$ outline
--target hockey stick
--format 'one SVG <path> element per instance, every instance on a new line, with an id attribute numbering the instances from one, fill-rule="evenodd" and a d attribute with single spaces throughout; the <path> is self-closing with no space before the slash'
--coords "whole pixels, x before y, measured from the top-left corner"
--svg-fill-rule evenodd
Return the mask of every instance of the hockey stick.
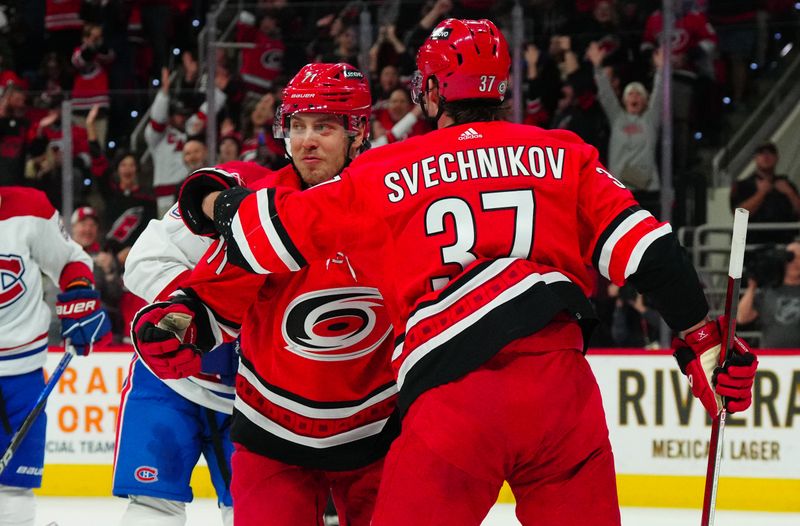
<path id="1" fill-rule="evenodd" d="M 748 219 L 749 215 L 748 211 L 742 208 L 737 208 L 734 215 L 727 289 L 724 313 L 727 326 L 721 348 L 719 359 L 719 365 L 723 365 L 733 346 L 733 339 L 735 328 L 744 255 Z M 709 450 L 702 515 L 701 526 L 713 526 L 719 477 L 719 472 L 722 454 L 723 437 L 727 414 L 723 402 L 723 407 L 717 417 L 713 419 Z"/>
<path id="2" fill-rule="evenodd" d="M 67 340 L 64 355 L 55 369 L 47 383 L 37 399 L 35 404 L 17 432 L 13 436 L 9 445 L 0 459 L 0 475 L 7 468 L 13 457 L 34 423 L 44 408 L 50 394 L 70 362 L 76 353 L 75 349 Z"/>

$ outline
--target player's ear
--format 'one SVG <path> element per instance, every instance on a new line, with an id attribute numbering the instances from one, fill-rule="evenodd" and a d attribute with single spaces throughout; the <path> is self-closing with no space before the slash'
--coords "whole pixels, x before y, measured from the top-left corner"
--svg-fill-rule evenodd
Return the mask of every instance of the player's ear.
<path id="1" fill-rule="evenodd" d="M 360 153 L 365 142 L 366 127 L 370 124 L 363 120 L 362 120 L 357 130 L 357 133 L 351 142 L 348 153 L 350 159 L 353 159 Z"/>
<path id="2" fill-rule="evenodd" d="M 441 101 L 437 84 L 434 78 L 429 77 L 427 80 L 427 88 L 424 93 L 425 101 L 424 109 L 427 114 L 426 117 L 434 117 L 438 115 L 439 105 Z"/>

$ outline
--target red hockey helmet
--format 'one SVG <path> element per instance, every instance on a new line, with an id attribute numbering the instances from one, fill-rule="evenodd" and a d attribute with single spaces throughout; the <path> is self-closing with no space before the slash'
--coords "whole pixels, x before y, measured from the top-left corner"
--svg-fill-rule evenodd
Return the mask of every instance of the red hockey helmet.
<path id="1" fill-rule="evenodd" d="M 276 138 L 289 139 L 289 119 L 292 114 L 299 112 L 328 113 L 346 117 L 344 122 L 346 131 L 352 135 L 357 135 L 360 125 L 364 126 L 364 139 L 369 137 L 369 120 L 371 112 L 371 96 L 367 80 L 357 68 L 345 63 L 315 63 L 304 66 L 283 90 L 282 101 L 274 120 L 273 133 Z"/>
<path id="2" fill-rule="evenodd" d="M 467 99 L 486 99 L 500 101 L 504 99 L 508 86 L 508 79 L 511 62 L 507 41 L 493 22 L 485 19 L 478 20 L 456 19 L 451 18 L 443 21 L 436 26 L 419 51 L 417 57 L 417 65 L 418 71 L 413 81 L 412 92 L 415 102 L 419 101 L 420 96 L 427 88 L 427 81 L 431 76 L 436 78 L 440 95 L 446 101 L 454 101 Z"/>

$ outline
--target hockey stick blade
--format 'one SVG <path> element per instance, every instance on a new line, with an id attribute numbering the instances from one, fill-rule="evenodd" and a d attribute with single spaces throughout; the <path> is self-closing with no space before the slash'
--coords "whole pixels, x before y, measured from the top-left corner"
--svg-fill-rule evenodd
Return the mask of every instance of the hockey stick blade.
<path id="1" fill-rule="evenodd" d="M 735 330 L 740 286 L 745 248 L 747 226 L 749 214 L 747 210 L 738 207 L 734 214 L 734 219 L 728 277 L 728 283 L 724 313 L 727 326 L 723 338 L 719 360 L 719 365 L 723 365 L 731 351 Z M 704 498 L 701 521 L 701 526 L 713 526 L 719 478 L 719 473 L 722 456 L 723 437 L 727 414 L 723 400 L 723 407 L 718 416 L 713 419 L 704 492 Z"/>

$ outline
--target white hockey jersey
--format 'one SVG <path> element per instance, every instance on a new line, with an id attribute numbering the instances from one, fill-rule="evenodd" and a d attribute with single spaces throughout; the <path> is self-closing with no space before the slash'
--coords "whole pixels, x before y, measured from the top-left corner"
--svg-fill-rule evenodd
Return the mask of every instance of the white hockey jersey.
<path id="1" fill-rule="evenodd" d="M 43 366 L 46 360 L 47 332 L 50 320 L 50 310 L 43 298 L 42 271 L 62 289 L 76 278 L 86 278 L 93 282 L 91 259 L 78 244 L 71 240 L 62 225 L 60 216 L 43 192 L 29 188 L 0 186 L 0 376 L 18 375 L 33 371 Z"/>
<path id="2" fill-rule="evenodd" d="M 183 279 L 187 277 L 211 244 L 212 239 L 192 234 L 185 226 L 179 214 L 176 204 L 160 219 L 151 221 L 132 247 L 125 264 L 124 283 L 128 289 L 148 302 L 167 299 L 176 289 Z M 233 386 L 224 384 L 213 378 L 204 375 L 182 379 L 162 381 L 181 396 L 193 402 L 220 412 L 232 413 L 235 390 Z"/>
<path id="3" fill-rule="evenodd" d="M 186 123 L 186 132 L 179 130 L 169 125 L 169 96 L 159 90 L 150 109 L 150 121 L 144 132 L 145 139 L 153 159 L 153 183 L 160 213 L 174 202 L 174 196 L 178 186 L 188 174 L 186 166 L 183 161 L 182 150 L 188 134 L 196 135 L 201 133 L 205 125 L 207 102 L 202 103 L 198 113 L 189 118 Z M 226 100 L 226 96 L 221 90 L 215 89 L 215 108 L 220 109 Z"/>

